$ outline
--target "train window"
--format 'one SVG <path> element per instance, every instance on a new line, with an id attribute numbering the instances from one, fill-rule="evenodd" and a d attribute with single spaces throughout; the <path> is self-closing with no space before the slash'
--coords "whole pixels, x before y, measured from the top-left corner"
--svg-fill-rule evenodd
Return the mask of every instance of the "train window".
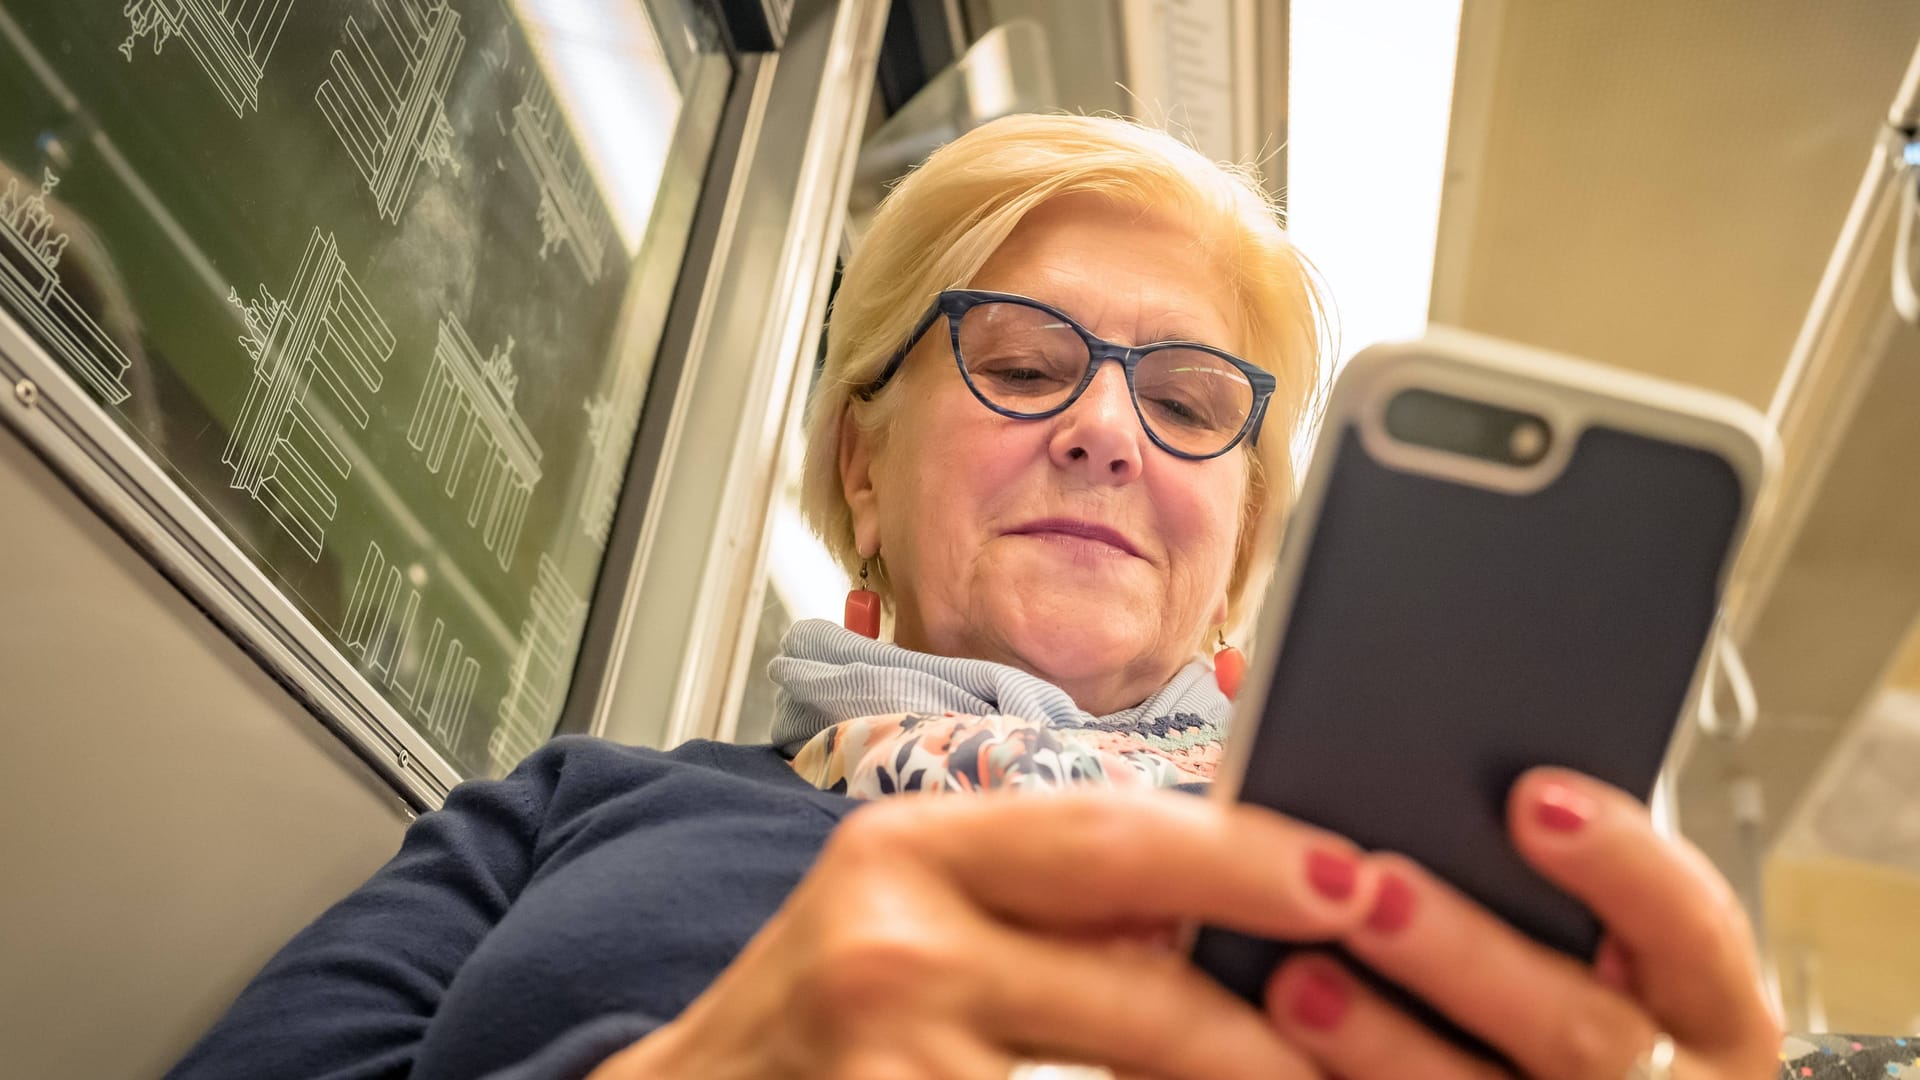
<path id="1" fill-rule="evenodd" d="M 7 1 L 0 11 L 0 350 L 6 366 L 100 454 L 194 558 L 270 631 L 250 644 L 298 681 L 324 670 L 365 728 L 364 741 L 413 771 L 426 789 L 506 770 L 554 732 L 621 494 L 662 322 L 734 68 L 703 6 L 671 0 L 374 0 L 348 5 L 269 0 L 139 0 L 109 4 Z"/>

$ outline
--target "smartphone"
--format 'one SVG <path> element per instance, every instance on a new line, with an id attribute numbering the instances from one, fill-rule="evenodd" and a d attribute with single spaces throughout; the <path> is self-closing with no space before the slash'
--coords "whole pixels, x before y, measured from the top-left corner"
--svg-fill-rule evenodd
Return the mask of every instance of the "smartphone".
<path id="1" fill-rule="evenodd" d="M 1732 564 L 1778 451 L 1766 421 L 1753 409 L 1728 398 L 1460 331 L 1437 330 L 1417 342 L 1369 347 L 1338 377 L 1283 544 L 1214 797 L 1256 803 L 1347 836 L 1363 848 L 1408 854 L 1535 939 L 1587 961 L 1601 932 L 1588 910 L 1526 866 L 1509 842 L 1503 813 L 1510 787 L 1524 770 L 1547 763 L 1579 770 L 1647 799 L 1692 697 Z M 1256 1005 L 1272 970 L 1293 946 L 1203 927 L 1193 941 L 1194 962 Z M 1343 955 L 1345 962 L 1444 1033 L 1484 1053 L 1479 1043 Z"/>

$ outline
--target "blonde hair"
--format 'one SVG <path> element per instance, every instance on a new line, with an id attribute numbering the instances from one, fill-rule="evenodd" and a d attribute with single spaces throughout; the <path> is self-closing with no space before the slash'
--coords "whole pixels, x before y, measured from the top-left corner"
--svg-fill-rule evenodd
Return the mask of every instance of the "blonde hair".
<path id="1" fill-rule="evenodd" d="M 1250 467 L 1238 545 L 1229 584 L 1229 627 L 1245 625 L 1249 589 L 1265 580 L 1294 487 L 1293 436 L 1314 417 L 1323 393 L 1322 354 L 1329 335 L 1326 310 L 1314 272 L 1286 238 L 1277 209 L 1246 167 L 1217 164 L 1162 130 L 1114 117 L 1026 114 L 991 121 L 939 148 L 889 194 L 843 274 L 828 323 L 826 358 L 808 406 L 801 504 L 807 520 L 851 577 L 861 565 L 839 471 L 841 424 L 849 410 L 858 429 L 884 441 L 895 394 L 857 402 L 854 391 L 875 379 L 940 291 L 965 286 L 1028 213 L 1048 201 L 1073 193 L 1095 193 L 1121 206 L 1161 211 L 1190 224 L 1208 252 L 1224 267 L 1244 336 L 1238 347 L 1247 360 L 1273 373 L 1278 381 Z M 871 586 L 892 603 L 883 565 L 876 562 Z"/>

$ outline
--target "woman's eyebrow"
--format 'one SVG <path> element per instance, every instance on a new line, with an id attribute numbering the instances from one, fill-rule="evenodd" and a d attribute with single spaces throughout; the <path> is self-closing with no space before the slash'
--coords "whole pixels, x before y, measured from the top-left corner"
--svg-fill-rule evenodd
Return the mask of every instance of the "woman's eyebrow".
<path id="1" fill-rule="evenodd" d="M 1216 339 L 1225 337 L 1226 331 L 1211 332 L 1189 321 L 1188 313 L 1175 309 L 1149 315 L 1141 323 L 1151 330 L 1136 341 L 1123 343 L 1134 346 L 1173 341 L 1194 342 L 1224 348 Z M 1037 281 L 1028 285 L 1024 291 L 1017 289 L 1011 291 L 1049 305 L 1095 334 L 1091 322 L 1076 308 L 1084 308 L 1084 296 L 1071 299 L 1059 296 L 1043 282 Z"/>
<path id="2" fill-rule="evenodd" d="M 1160 328 L 1146 336 L 1144 343 L 1152 343 L 1170 341 L 1180 341 L 1213 344 L 1210 339 L 1221 336 L 1203 332 L 1177 324 L 1175 329 L 1171 330 Z"/>
<path id="3" fill-rule="evenodd" d="M 1182 313 L 1173 312 L 1161 319 L 1145 319 L 1141 324 L 1148 329 L 1137 344 L 1145 344 L 1174 341 L 1194 342 L 1223 348 L 1222 341 L 1231 334 L 1226 328 L 1218 327 L 1211 329 L 1189 321 Z"/>
<path id="4" fill-rule="evenodd" d="M 1207 321 L 1195 322 L 1195 313 L 1188 305 L 1170 304 L 1149 306 L 1142 314 L 1138 324 L 1145 329 L 1140 344 L 1170 341 L 1187 341 L 1219 346 L 1222 339 L 1231 335 L 1231 330 L 1225 326 L 1214 325 L 1210 329 Z"/>

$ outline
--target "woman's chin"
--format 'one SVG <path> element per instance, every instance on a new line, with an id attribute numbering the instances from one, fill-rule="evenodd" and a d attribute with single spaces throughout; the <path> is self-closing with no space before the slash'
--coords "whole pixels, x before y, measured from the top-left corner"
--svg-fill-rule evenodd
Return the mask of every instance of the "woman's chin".
<path id="1" fill-rule="evenodd" d="M 1053 568 L 1048 574 L 1029 564 L 999 578 L 992 587 L 984 590 L 985 610 L 978 610 L 974 625 L 992 627 L 992 635 L 1019 665 L 1050 681 L 1063 685 L 1128 679 L 1149 655 L 1166 648 L 1164 599 L 1150 581 L 1097 582 Z"/>
<path id="2" fill-rule="evenodd" d="M 1002 631 L 1002 640 L 1025 668 L 1059 685 L 1115 679 L 1134 666 L 1151 645 L 1132 618 L 1105 612 L 1105 617 L 1089 617 L 1083 611 L 1057 617 L 1028 617 Z"/>

